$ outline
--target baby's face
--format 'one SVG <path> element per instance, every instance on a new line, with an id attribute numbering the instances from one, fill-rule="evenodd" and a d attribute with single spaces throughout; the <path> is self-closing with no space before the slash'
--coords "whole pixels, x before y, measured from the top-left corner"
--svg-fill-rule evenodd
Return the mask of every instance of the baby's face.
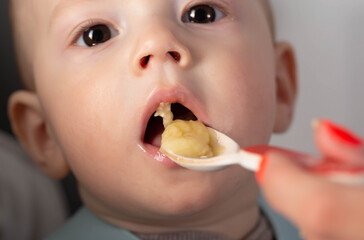
<path id="1" fill-rule="evenodd" d="M 34 55 L 35 85 L 51 133 L 78 180 L 82 196 L 87 205 L 105 215 L 114 216 L 120 213 L 133 219 L 141 216 L 145 219 L 176 216 L 184 216 L 199 212 L 236 195 L 240 191 L 251 189 L 246 194 L 247 198 L 255 197 L 256 193 L 250 186 L 252 174 L 236 166 L 219 172 L 204 173 L 187 170 L 174 164 L 159 152 L 160 123 L 150 119 L 161 102 L 179 103 L 175 108 L 175 114 L 184 119 L 192 114 L 203 123 L 227 134 L 233 138 L 242 146 L 267 143 L 275 125 L 276 99 L 274 51 L 270 30 L 260 3 L 252 0 L 208 0 L 208 7 L 204 1 L 170 0 L 60 0 L 54 1 L 38 0 L 35 5 L 39 25 L 33 32 L 35 38 Z M 188 109 L 183 111 L 181 105 Z"/>

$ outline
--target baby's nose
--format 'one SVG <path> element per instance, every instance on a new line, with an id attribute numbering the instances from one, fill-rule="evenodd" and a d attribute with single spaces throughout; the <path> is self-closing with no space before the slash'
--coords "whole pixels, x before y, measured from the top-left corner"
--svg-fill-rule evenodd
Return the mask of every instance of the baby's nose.
<path id="1" fill-rule="evenodd" d="M 134 70 L 137 73 L 141 73 L 147 69 L 152 68 L 154 64 L 159 64 L 174 63 L 177 67 L 185 68 L 189 66 L 191 59 L 190 53 L 188 48 L 178 40 L 169 27 L 161 24 L 151 24 L 148 28 L 148 30 L 143 32 L 138 36 L 138 40 L 136 44 L 135 59 L 132 61 Z"/>

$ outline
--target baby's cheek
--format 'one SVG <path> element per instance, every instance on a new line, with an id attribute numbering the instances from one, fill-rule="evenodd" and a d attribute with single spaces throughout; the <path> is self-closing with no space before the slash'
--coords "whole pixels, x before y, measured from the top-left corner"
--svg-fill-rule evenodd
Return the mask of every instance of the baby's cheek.
<path id="1" fill-rule="evenodd" d="M 107 158 L 113 146 L 119 140 L 115 137 L 117 132 L 108 118 L 108 114 L 103 106 L 94 103 L 91 98 L 84 96 L 80 96 L 62 100 L 60 104 L 51 106 L 50 115 L 54 130 L 65 155 L 71 161 L 76 162 L 70 164 L 76 164 L 77 161 L 82 161 L 87 162 L 90 164 L 97 164 L 97 159 L 103 159 Z"/>
<path id="2" fill-rule="evenodd" d="M 272 133 L 275 119 L 275 106 L 274 99 L 270 97 L 260 97 L 256 95 L 248 93 L 235 93 L 231 98 L 232 106 L 226 107 L 221 106 L 221 112 L 214 112 L 214 119 L 217 119 L 215 125 L 219 130 L 224 132 L 238 142 L 242 147 L 251 145 L 262 144 L 267 144 Z"/>

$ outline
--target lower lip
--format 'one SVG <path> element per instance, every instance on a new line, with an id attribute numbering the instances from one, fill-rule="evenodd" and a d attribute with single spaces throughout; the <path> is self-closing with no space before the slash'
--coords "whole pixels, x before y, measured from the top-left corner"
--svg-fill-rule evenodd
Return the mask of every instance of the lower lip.
<path id="1" fill-rule="evenodd" d="M 173 161 L 159 150 L 159 148 L 150 144 L 142 144 L 144 145 L 139 145 L 140 148 L 151 157 L 156 161 L 156 162 L 171 168 L 182 168 L 182 167 Z"/>

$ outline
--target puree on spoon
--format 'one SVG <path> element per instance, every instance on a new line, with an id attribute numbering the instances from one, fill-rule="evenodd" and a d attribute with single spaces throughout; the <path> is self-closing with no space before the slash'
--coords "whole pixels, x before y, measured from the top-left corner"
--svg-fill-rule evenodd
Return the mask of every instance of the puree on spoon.
<path id="1" fill-rule="evenodd" d="M 160 148 L 161 152 L 165 152 L 169 151 L 182 156 L 192 158 L 208 158 L 216 156 L 220 154 L 224 151 L 224 148 L 218 144 L 215 132 L 208 128 L 202 123 L 199 121 L 195 121 L 191 120 L 187 121 L 178 119 L 179 120 L 173 120 L 173 114 L 171 111 L 171 103 L 161 103 L 158 108 L 154 116 L 159 116 L 163 118 L 163 124 L 165 129 L 162 135 L 161 146 Z"/>

